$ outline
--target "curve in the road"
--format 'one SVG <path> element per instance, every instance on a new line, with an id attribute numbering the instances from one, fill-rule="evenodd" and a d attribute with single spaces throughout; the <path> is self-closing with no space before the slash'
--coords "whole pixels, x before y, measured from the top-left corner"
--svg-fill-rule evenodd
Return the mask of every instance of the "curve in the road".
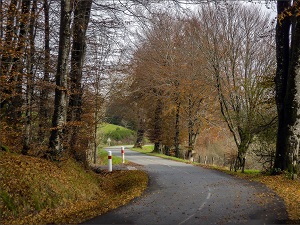
<path id="1" fill-rule="evenodd" d="M 135 163 L 142 165 L 149 175 L 149 185 L 148 189 L 143 196 L 134 200 L 129 204 L 85 222 L 84 224 L 139 224 L 143 225 L 152 224 L 181 224 L 248 224 L 282 224 L 287 218 L 287 214 L 282 200 L 270 190 L 260 184 L 239 179 L 223 173 L 183 163 L 146 155 L 126 149 L 125 154 L 126 159 Z M 114 155 L 120 155 L 120 148 L 110 148 Z"/>

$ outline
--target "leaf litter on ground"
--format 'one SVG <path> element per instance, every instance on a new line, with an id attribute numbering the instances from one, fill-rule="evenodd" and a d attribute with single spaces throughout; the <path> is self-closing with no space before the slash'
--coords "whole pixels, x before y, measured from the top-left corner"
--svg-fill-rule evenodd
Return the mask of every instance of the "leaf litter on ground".
<path id="1" fill-rule="evenodd" d="M 0 152 L 0 224 L 56 224 L 79 223 L 125 204 L 134 198 L 141 195 L 146 188 L 148 183 L 148 176 L 144 171 L 138 170 L 115 171 L 97 174 L 87 169 L 70 159 L 60 164 L 48 161 L 43 159 L 4 152 Z"/>
<path id="2" fill-rule="evenodd" d="M 290 178 L 289 174 L 285 173 L 278 175 L 270 175 L 263 173 L 259 172 L 251 173 L 245 173 L 229 171 L 229 169 L 224 167 L 220 167 L 207 165 L 199 165 L 204 168 L 215 169 L 227 173 L 236 177 L 253 181 L 261 183 L 265 185 L 274 192 L 281 198 L 283 199 L 285 204 L 288 215 L 288 221 L 285 223 L 292 224 L 300 224 L 300 178 L 293 180 Z M 264 193 L 260 195 L 262 202 L 260 203 L 264 204 L 268 204 L 269 200 L 275 196 L 271 193 Z"/>

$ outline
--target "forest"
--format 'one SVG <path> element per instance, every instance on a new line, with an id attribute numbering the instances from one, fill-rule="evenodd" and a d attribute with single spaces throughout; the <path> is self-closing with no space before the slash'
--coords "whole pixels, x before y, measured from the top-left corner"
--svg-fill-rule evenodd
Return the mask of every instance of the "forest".
<path id="1" fill-rule="evenodd" d="M 45 158 L 52 161 L 61 161 L 65 158 L 71 157 L 86 164 L 95 162 L 100 138 L 98 130 L 101 123 L 116 121 L 121 125 L 129 127 L 137 132 L 136 147 L 142 147 L 144 137 L 154 143 L 154 151 L 194 160 L 203 156 L 203 151 L 210 152 L 209 143 L 218 141 L 220 153 L 214 157 L 227 158 L 235 169 L 245 169 L 246 159 L 249 155 L 259 156 L 273 173 L 287 170 L 294 174 L 298 173 L 299 137 L 299 58 L 300 51 L 299 42 L 299 1 L 280 1 L 276 3 L 245 4 L 237 2 L 209 1 L 115 1 L 71 0 L 56 1 L 48 0 L 1 0 L 0 7 L 0 78 L 1 82 L 0 97 L 0 148 L 5 151 Z M 278 13 L 276 18 L 263 9 L 269 5 Z"/>
<path id="2" fill-rule="evenodd" d="M 221 182 L 232 177 L 205 168 L 216 169 L 248 180 L 246 185 L 235 185 L 229 200 L 239 204 L 230 210 L 246 208 L 245 213 L 252 207 L 266 205 L 273 210 L 271 203 L 278 196 L 284 204 L 279 208 L 280 212 L 288 214 L 289 222 L 299 223 L 299 185 L 300 105 L 300 0 L 253 1 L 195 0 L 158 0 L 152 1 L 132 0 L 0 0 L 0 224 L 77 224 L 126 204 L 143 193 L 145 189 L 156 183 L 154 196 L 160 200 L 171 199 L 177 204 L 175 192 L 182 199 L 189 194 L 193 203 L 187 203 L 188 209 L 184 210 L 176 206 L 180 225 L 190 219 L 201 219 L 196 214 L 221 200 L 227 204 L 222 190 L 226 190 L 228 182 Z M 122 138 L 137 151 L 184 162 L 181 166 L 163 165 L 169 172 L 160 171 L 164 182 L 169 178 L 170 184 L 159 184 L 142 169 L 109 172 L 94 169 L 105 165 L 109 158 L 103 146 L 120 144 Z M 256 190 L 249 182 L 254 180 L 267 186 L 263 193 L 250 196 L 252 203 L 241 200 L 240 190 Z M 195 203 L 191 193 L 202 196 L 198 183 L 203 184 L 204 202 L 192 209 L 191 205 Z M 218 174 L 217 179 L 202 181 L 207 171 Z M 142 167 L 130 162 L 124 162 L 121 166 Z M 153 171 L 157 172 L 159 165 L 152 159 Z M 165 191 L 164 197 L 160 198 L 160 191 Z M 216 187 L 221 189 L 220 193 L 214 192 Z M 154 208 L 153 212 L 160 208 L 146 203 Z M 183 175 L 176 177 L 175 170 Z M 184 166 L 193 172 L 183 170 Z M 178 180 L 177 184 L 170 175 Z"/>

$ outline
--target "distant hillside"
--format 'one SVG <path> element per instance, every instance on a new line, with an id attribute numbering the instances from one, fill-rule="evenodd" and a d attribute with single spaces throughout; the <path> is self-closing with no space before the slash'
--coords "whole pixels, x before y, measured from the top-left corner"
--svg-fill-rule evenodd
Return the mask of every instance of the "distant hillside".
<path id="1" fill-rule="evenodd" d="M 136 132 L 121 126 L 116 125 L 112 124 L 104 123 L 106 124 L 101 125 L 98 131 L 100 135 L 101 141 L 102 143 L 107 144 L 108 144 L 108 139 L 110 139 L 110 145 L 130 144 L 134 144 L 136 137 Z"/>

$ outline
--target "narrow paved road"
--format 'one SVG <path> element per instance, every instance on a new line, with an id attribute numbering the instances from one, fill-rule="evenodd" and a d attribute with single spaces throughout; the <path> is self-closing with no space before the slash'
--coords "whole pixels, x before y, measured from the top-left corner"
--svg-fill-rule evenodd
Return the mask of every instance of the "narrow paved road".
<path id="1" fill-rule="evenodd" d="M 125 149 L 126 159 L 133 162 L 144 166 L 144 168 L 149 174 L 150 179 L 149 188 L 143 196 L 134 200 L 129 204 L 93 219 L 85 222 L 84 224 L 134 224 L 143 225 L 152 224 L 179 225 L 184 224 L 188 225 L 195 224 L 199 225 L 204 224 L 254 224 L 282 224 L 285 219 L 287 219 L 287 214 L 282 200 L 271 191 L 262 185 L 238 179 L 220 172 L 207 169 L 182 163 L 146 155 Z M 114 155 L 120 155 L 120 148 L 110 148 Z"/>

